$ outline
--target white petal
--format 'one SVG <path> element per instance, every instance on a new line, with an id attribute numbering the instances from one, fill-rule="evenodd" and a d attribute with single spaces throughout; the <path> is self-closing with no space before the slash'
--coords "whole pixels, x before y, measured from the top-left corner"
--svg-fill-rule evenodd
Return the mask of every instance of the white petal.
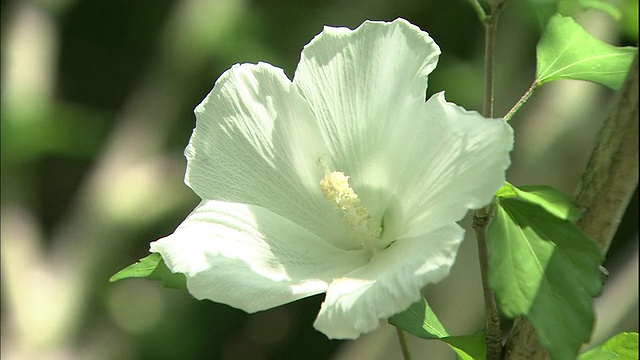
<path id="1" fill-rule="evenodd" d="M 509 153 L 513 145 L 513 132 L 510 126 L 501 119 L 488 119 L 473 111 L 468 111 L 444 100 L 444 93 L 438 93 L 428 100 L 419 121 L 413 131 L 413 142 L 407 133 L 404 144 L 413 148 L 407 156 L 407 168 L 401 174 L 395 184 L 399 207 L 394 211 L 399 211 L 403 214 L 395 217 L 402 218 L 406 233 L 400 232 L 397 236 L 411 237 L 423 234 L 462 218 L 468 210 L 478 208 L 488 204 L 495 193 L 505 181 L 505 172 L 510 164 Z"/>
<path id="2" fill-rule="evenodd" d="M 331 338 L 344 339 L 353 339 L 376 328 L 382 320 L 403 311 L 421 298 L 420 290 L 425 284 L 438 282 L 447 275 L 455 259 L 457 250 L 463 238 L 464 232 L 456 223 L 420 237 L 399 239 L 388 248 L 376 254 L 370 263 L 348 274 L 343 278 L 334 280 L 329 286 L 325 300 L 314 324 L 315 328 Z"/>
<path id="3" fill-rule="evenodd" d="M 270 308 L 325 291 L 331 280 L 363 265 L 367 260 L 364 251 L 349 251 L 338 249 L 307 230 L 282 217 L 260 207 L 242 204 L 213 201 L 203 201 L 171 235 L 151 243 L 151 251 L 160 253 L 170 270 L 186 274 L 188 291 L 197 299 L 207 299 L 232 306 L 248 312 L 253 312 Z"/>
<path id="4" fill-rule="evenodd" d="M 346 248 L 354 246 L 341 224 L 339 215 L 323 197 L 319 185 L 324 173 L 317 163 L 320 156 L 327 153 L 321 133 L 307 103 L 300 95 L 281 69 L 264 63 L 235 65 L 218 79 L 213 89 L 196 109 L 197 124 L 185 153 L 188 163 L 185 181 L 201 198 L 258 205 L 297 223 L 325 239 Z"/>
<path id="5" fill-rule="evenodd" d="M 327 27 L 304 48 L 294 79 L 294 83 L 311 105 L 311 109 L 319 122 L 330 150 L 335 169 L 351 176 L 351 184 L 360 196 L 364 204 L 377 218 L 381 216 L 390 195 L 386 190 L 393 182 L 389 175 L 394 172 L 389 167 L 389 150 L 399 144 L 389 142 L 389 135 L 396 131 L 398 118 L 403 117 L 409 104 L 424 103 L 428 74 L 435 68 L 440 51 L 429 35 L 402 18 L 389 23 L 366 21 L 355 30 Z M 408 119 L 415 122 L 420 119 Z"/>

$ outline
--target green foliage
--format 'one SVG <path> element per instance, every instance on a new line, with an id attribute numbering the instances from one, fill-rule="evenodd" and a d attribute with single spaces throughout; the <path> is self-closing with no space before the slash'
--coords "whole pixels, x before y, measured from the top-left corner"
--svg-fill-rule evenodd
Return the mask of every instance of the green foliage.
<path id="1" fill-rule="evenodd" d="M 638 39 L 638 24 L 639 4 L 638 0 L 624 0 L 621 5 L 622 11 L 621 9 L 622 16 L 620 22 L 623 34 L 630 40 L 637 43 Z"/>
<path id="2" fill-rule="evenodd" d="M 184 275 L 179 273 L 172 273 L 165 264 L 159 253 L 153 253 L 152 254 L 125 268 L 114 275 L 109 280 L 110 282 L 114 282 L 125 279 L 132 278 L 146 278 L 150 280 L 157 280 L 161 281 L 163 286 L 167 288 L 182 289 L 186 289 L 186 279 Z"/>
<path id="3" fill-rule="evenodd" d="M 495 293 L 499 309 L 508 317 L 526 316 L 532 324 L 541 343 L 554 359 L 564 359 L 575 358 L 582 343 L 589 340 L 594 320 L 592 297 L 599 293 L 601 286 L 599 265 L 603 257 L 597 245 L 573 224 L 546 211 L 545 206 L 554 209 L 557 205 L 549 205 L 548 197 L 535 195 L 535 192 L 525 192 L 518 190 L 520 194 L 525 193 L 533 202 L 515 197 L 503 197 L 499 199 L 495 218 L 488 227 L 489 265 L 489 282 Z"/>
<path id="4" fill-rule="evenodd" d="M 409 307 L 406 311 L 389 318 L 389 323 L 410 333 L 418 337 L 425 339 L 437 339 L 446 342 L 454 351 L 459 359 L 466 360 L 482 360 L 486 359 L 486 345 L 483 332 L 479 332 L 473 335 L 454 336 L 450 336 L 433 311 L 425 299 L 423 299 Z"/>
<path id="5" fill-rule="evenodd" d="M 577 359 L 581 360 L 638 360 L 638 332 L 624 332 L 614 336 L 598 347 L 594 348 L 583 354 Z"/>
<path id="6" fill-rule="evenodd" d="M 607 14 L 617 21 L 622 17 L 620 8 L 615 4 L 610 1 L 602 0 L 560 0 L 558 3 L 557 11 L 564 15 L 570 15 L 579 11 L 592 10 L 600 11 Z"/>
<path id="7" fill-rule="evenodd" d="M 555 14 L 550 20 L 537 46 L 537 63 L 536 82 L 540 85 L 554 80 L 565 79 L 573 79 L 591 81 L 608 87 L 617 91 L 623 83 L 637 49 L 633 47 L 614 47 L 595 38 L 589 34 L 571 18 Z"/>
<path id="8" fill-rule="evenodd" d="M 89 159 L 97 154 L 102 143 L 106 126 L 106 116 L 89 108 L 60 103 L 48 106 L 30 107 L 31 103 L 8 106 L 3 110 L 1 139 L 3 158 L 17 163 L 48 156 L 57 156 L 80 159 Z M 80 130 L 83 136 L 77 135 Z"/>
<path id="9" fill-rule="evenodd" d="M 498 199 L 517 196 L 515 186 L 507 182 L 505 182 L 501 188 L 497 191 L 495 195 L 497 199 Z"/>
<path id="10" fill-rule="evenodd" d="M 503 198 L 516 196 L 522 199 L 540 206 L 549 213 L 561 219 L 573 222 L 577 221 L 582 216 L 572 199 L 563 193 L 549 186 L 541 185 L 531 185 L 516 187 L 507 182 L 497 193 L 497 198 Z"/>
<path id="11" fill-rule="evenodd" d="M 528 0 L 527 3 L 531 7 L 537 18 L 540 25 L 544 27 L 554 14 L 559 13 L 563 15 L 569 16 L 578 12 L 588 10 L 594 10 L 601 11 L 609 15 L 618 22 L 622 17 L 623 13 L 619 7 L 609 1 L 603 0 Z"/>

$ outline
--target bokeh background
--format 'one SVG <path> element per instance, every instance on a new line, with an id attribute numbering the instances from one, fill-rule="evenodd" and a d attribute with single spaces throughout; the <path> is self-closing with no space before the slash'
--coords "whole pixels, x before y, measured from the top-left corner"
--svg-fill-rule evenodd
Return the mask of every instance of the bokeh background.
<path id="1" fill-rule="evenodd" d="M 1 355 L 3 359 L 395 359 L 401 358 L 394 329 L 387 324 L 355 341 L 330 341 L 311 326 L 324 296 L 320 295 L 253 315 L 219 304 L 196 301 L 185 292 L 162 288 L 159 283 L 137 279 L 110 284 L 109 276 L 148 254 L 148 243 L 173 231 L 199 200 L 182 182 L 185 163 L 182 153 L 195 122 L 192 110 L 208 92 L 219 75 L 235 63 L 265 61 L 282 67 L 292 77 L 303 46 L 326 25 L 357 27 L 364 19 L 391 20 L 402 16 L 430 33 L 443 50 L 439 66 L 430 78 L 428 95 L 445 89 L 447 99 L 470 109 L 481 109 L 483 30 L 467 0 L 441 1 L 331 0 L 327 1 L 247 0 L 9 0 L 1 2 L 2 60 L 2 252 Z M 572 195 L 614 93 L 600 86 L 577 81 L 562 81 L 545 85 L 512 120 L 517 140 L 508 177 L 513 184 L 548 184 Z M 497 48 L 496 115 L 504 115 L 531 84 L 535 71 L 535 45 L 540 35 L 540 18 L 551 1 L 511 1 L 500 22 Z M 596 300 L 598 319 L 592 342 L 598 343 L 615 333 L 638 329 L 638 229 L 636 192 L 605 263 L 611 274 L 601 297 Z M 482 300 L 475 241 L 468 235 L 449 278 L 423 290 L 443 322 L 452 334 L 472 333 L 483 327 Z M 637 45 L 638 0 L 610 1 L 620 12 L 618 19 L 605 12 L 581 9 L 577 1 L 562 1 L 563 11 L 572 15 L 595 36 L 613 44 Z M 453 353 L 442 344 L 409 337 L 416 358 L 453 359 Z"/>

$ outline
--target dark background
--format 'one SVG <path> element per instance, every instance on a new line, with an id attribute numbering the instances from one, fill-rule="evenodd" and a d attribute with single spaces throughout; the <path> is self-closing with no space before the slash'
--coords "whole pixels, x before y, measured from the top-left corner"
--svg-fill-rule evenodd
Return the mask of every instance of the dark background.
<path id="1" fill-rule="evenodd" d="M 185 165 L 182 153 L 195 123 L 192 112 L 222 72 L 235 63 L 265 61 L 281 67 L 292 77 L 303 46 L 326 25 L 356 27 L 366 19 L 387 20 L 403 17 L 431 34 L 442 50 L 439 65 L 429 80 L 428 95 L 445 90 L 447 99 L 472 110 L 481 110 L 482 88 L 483 29 L 468 1 L 355 1 L 115 0 L 33 0 L 1 2 L 2 42 L 2 358 L 10 359 L 378 359 L 401 358 L 394 330 L 388 324 L 356 341 L 331 341 L 311 327 L 324 296 L 320 295 L 251 316 L 225 305 L 196 301 L 184 292 L 162 288 L 158 283 L 135 279 L 110 285 L 108 277 L 147 254 L 149 242 L 170 233 L 199 201 L 182 182 Z M 600 86 L 576 81 L 561 81 L 544 86 L 511 121 L 516 131 L 516 146 L 508 179 L 515 184 L 549 184 L 572 195 L 614 93 Z M 501 18 L 497 44 L 496 115 L 504 115 L 532 83 L 535 73 L 535 50 L 545 9 L 530 2 L 511 1 Z M 617 332 L 638 329 L 638 230 L 636 193 L 606 262 L 612 275 L 597 303 L 598 321 L 593 340 L 597 344 Z M 452 334 L 472 333 L 482 328 L 482 301 L 474 241 L 470 237 L 463 245 L 451 276 L 440 284 L 425 288 L 425 295 Z M 601 11 L 584 11 L 573 1 L 561 1 L 561 10 L 574 16 L 593 35 L 615 45 L 637 45 L 637 0 L 619 2 L 622 16 L 617 20 Z M 453 354 L 442 344 L 409 338 L 416 357 L 453 358 Z"/>

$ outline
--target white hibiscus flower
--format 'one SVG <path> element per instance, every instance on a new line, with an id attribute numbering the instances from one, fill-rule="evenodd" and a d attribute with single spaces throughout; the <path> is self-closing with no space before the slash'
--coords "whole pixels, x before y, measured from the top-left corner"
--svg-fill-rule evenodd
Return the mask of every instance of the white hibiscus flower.
<path id="1" fill-rule="evenodd" d="M 441 92 L 424 102 L 428 74 L 435 68 L 440 51 L 429 35 L 401 18 L 390 23 L 367 21 L 355 30 L 327 27 L 304 48 L 292 82 L 281 69 L 265 63 L 235 65 L 219 78 L 211 92 L 195 110 L 197 122 L 185 154 L 188 161 L 185 181 L 203 201 L 172 234 L 151 244 L 151 251 L 160 253 L 170 270 L 186 275 L 188 291 L 198 299 L 207 299 L 251 312 L 268 309 L 319 293 L 327 292 L 314 326 L 330 338 L 351 339 L 376 328 L 382 320 L 400 312 L 421 298 L 421 287 L 439 281 L 449 273 L 465 231 L 456 224 L 468 210 L 486 205 L 503 183 L 513 141 L 512 130 L 504 121 L 486 118 L 445 101 Z"/>

